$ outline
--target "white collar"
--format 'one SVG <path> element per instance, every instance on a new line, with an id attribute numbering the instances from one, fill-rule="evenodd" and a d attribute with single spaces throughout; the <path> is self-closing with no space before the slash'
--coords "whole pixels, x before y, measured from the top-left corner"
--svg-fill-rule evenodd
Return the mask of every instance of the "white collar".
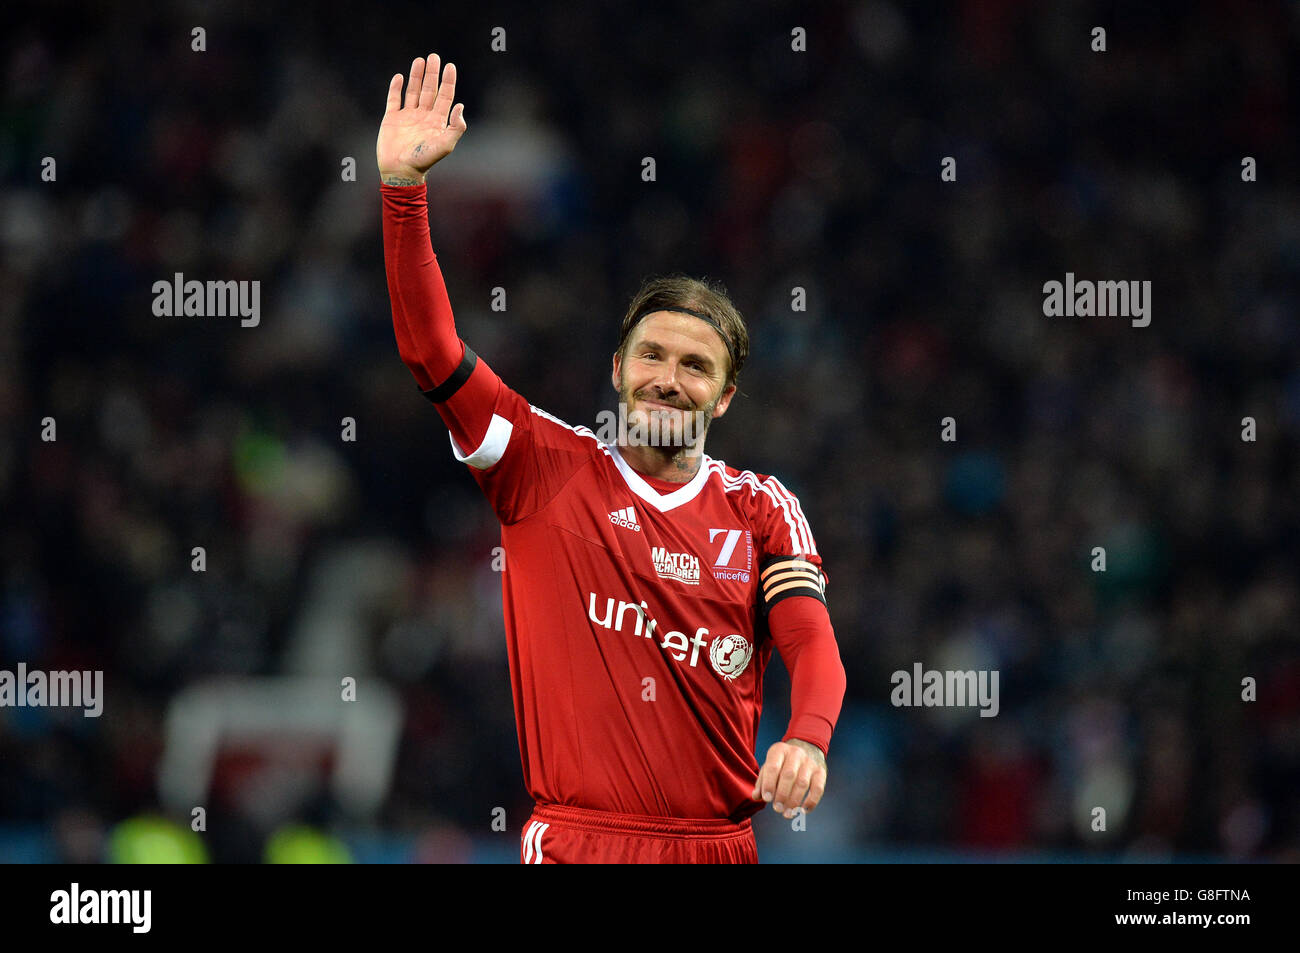
<path id="1" fill-rule="evenodd" d="M 712 460 L 707 454 L 702 454 L 701 464 L 693 478 L 678 489 L 665 494 L 660 493 L 646 482 L 627 462 L 622 456 L 617 445 L 612 443 L 607 445 L 615 465 L 630 489 L 644 501 L 662 512 L 666 512 L 693 500 L 702 489 L 710 476 Z"/>

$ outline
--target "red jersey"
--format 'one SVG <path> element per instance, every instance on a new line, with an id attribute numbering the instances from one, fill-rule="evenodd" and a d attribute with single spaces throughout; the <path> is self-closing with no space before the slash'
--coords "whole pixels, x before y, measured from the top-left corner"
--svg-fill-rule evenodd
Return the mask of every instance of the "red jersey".
<path id="1" fill-rule="evenodd" d="M 787 594 L 823 596 L 826 577 L 799 500 L 775 478 L 736 469 L 705 455 L 694 479 L 661 493 L 588 428 L 571 426 L 529 403 L 509 387 L 480 359 L 443 411 L 465 416 L 472 402 L 491 402 L 491 424 L 478 447 L 451 447 L 456 458 L 466 464 L 502 522 L 504 619 L 525 786 L 536 801 L 637 815 L 741 820 L 764 806 L 749 797 L 759 771 L 754 753 L 761 710 L 763 673 L 774 646 L 763 622 L 763 608 Z"/>
<path id="2" fill-rule="evenodd" d="M 385 257 L 396 339 L 403 361 L 449 427 L 453 453 L 468 466 L 502 522 L 504 617 L 525 786 L 538 803 L 653 818 L 743 820 L 763 807 L 748 797 L 757 780 L 756 741 L 764 669 L 777 642 L 791 673 L 791 720 L 783 740 L 801 739 L 827 752 L 846 682 L 825 603 L 826 576 L 799 501 L 774 478 L 737 470 L 706 456 L 693 480 L 681 485 L 642 477 L 588 429 L 570 426 L 537 408 L 509 388 L 460 341 L 428 229 L 426 188 L 382 186 Z"/>

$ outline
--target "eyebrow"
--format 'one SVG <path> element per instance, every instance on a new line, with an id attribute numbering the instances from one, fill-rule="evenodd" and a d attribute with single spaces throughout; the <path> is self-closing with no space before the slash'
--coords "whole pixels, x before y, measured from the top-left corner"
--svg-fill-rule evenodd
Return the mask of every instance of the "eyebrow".
<path id="1" fill-rule="evenodd" d="M 706 355 L 691 352 L 684 355 L 684 359 L 697 361 L 703 365 L 705 369 L 711 372 L 715 369 L 714 361 Z M 648 348 L 663 352 L 667 350 L 663 345 L 653 341 L 645 340 L 638 345 L 638 348 L 643 349 Z"/>

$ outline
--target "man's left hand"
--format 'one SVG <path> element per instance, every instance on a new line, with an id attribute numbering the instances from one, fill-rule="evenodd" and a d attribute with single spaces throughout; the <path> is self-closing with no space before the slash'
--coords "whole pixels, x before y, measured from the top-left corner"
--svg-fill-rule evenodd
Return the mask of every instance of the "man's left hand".
<path id="1" fill-rule="evenodd" d="M 766 760 L 760 771 L 750 799 L 771 802 L 774 810 L 788 818 L 794 817 L 796 808 L 802 807 L 806 813 L 813 811 L 824 794 L 827 777 L 826 761 L 822 751 L 813 744 L 797 739 L 792 739 L 788 742 L 777 742 L 769 748 Z"/>

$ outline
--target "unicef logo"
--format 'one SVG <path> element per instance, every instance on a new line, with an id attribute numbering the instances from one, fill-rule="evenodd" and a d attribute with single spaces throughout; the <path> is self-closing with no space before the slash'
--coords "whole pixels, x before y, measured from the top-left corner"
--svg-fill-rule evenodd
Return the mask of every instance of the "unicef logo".
<path id="1" fill-rule="evenodd" d="M 743 673 L 749 662 L 754 649 L 745 638 L 737 633 L 714 639 L 710 647 L 710 662 L 715 671 L 727 680 L 733 680 Z"/>

